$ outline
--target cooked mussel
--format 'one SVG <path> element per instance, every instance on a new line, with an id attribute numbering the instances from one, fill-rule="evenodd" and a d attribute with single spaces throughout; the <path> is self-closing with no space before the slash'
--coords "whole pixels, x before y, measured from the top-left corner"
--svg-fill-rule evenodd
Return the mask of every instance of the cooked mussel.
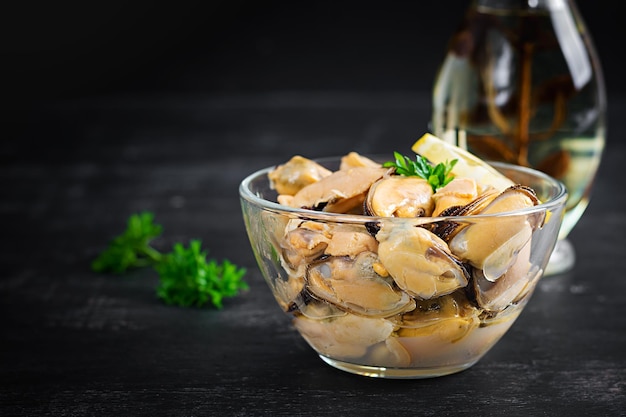
<path id="1" fill-rule="evenodd" d="M 376 237 L 379 242 L 379 249 L 378 253 L 380 261 L 400 288 L 419 299 L 428 299 L 450 293 L 459 288 L 466 286 L 468 282 L 469 274 L 464 266 L 450 251 L 446 243 L 434 234 L 422 227 L 418 227 L 403 223 L 403 224 L 387 222 L 382 225 Z"/>
<path id="2" fill-rule="evenodd" d="M 452 253 L 474 267 L 480 269 L 487 280 L 494 281 L 504 274 L 510 266 L 514 263 L 518 253 L 530 240 L 534 229 L 539 222 L 535 214 L 518 214 L 507 216 L 499 216 L 495 218 L 482 218 L 474 222 L 470 219 L 465 223 L 457 225 L 456 229 L 451 233 L 448 243 Z M 538 200 L 533 190 L 523 186 L 513 186 L 502 192 L 485 206 L 471 212 L 470 214 L 490 214 L 516 211 L 536 205 Z"/>
<path id="3" fill-rule="evenodd" d="M 465 206 L 475 200 L 478 196 L 478 189 L 476 181 L 472 178 L 466 178 L 455 178 L 449 183 L 443 187 L 438 189 L 432 196 L 435 206 L 432 215 L 434 216 L 438 216 L 446 210 L 452 207 L 460 207 Z"/>
<path id="4" fill-rule="evenodd" d="M 498 312 L 503 310 L 511 304 L 520 300 L 528 293 L 532 290 L 537 279 L 540 275 L 541 270 L 530 262 L 531 242 L 528 242 L 519 252 L 514 262 L 503 275 L 498 278 L 495 282 L 487 279 L 481 269 L 474 269 L 473 274 L 473 289 L 476 302 L 483 309 L 490 312 Z"/>
<path id="5" fill-rule="evenodd" d="M 330 238 L 324 252 L 326 255 L 335 256 L 349 256 L 354 257 L 363 252 L 377 252 L 378 242 L 367 230 L 364 226 L 344 224 L 340 224 L 332 226 Z"/>
<path id="6" fill-rule="evenodd" d="M 432 212 L 434 205 L 432 198 L 433 192 L 431 185 L 424 179 L 417 177 L 394 176 L 386 176 L 374 183 L 369 190 L 365 203 L 365 209 L 366 213 L 373 216 L 386 217 L 403 217 L 408 218 L 424 216 L 430 216 Z"/>
<path id="7" fill-rule="evenodd" d="M 332 172 L 318 163 L 297 154 L 284 164 L 278 166 L 268 174 L 271 186 L 276 190 L 278 194 L 285 195 L 295 195 L 299 190 L 308 185 L 318 181 L 323 178 L 331 174 Z"/>
<path id="8" fill-rule="evenodd" d="M 330 256 L 315 262 L 311 263 L 306 273 L 306 287 L 314 296 L 334 304 L 345 310 L 366 316 L 379 317 L 388 317 L 414 308 L 415 303 L 409 295 L 397 288 L 391 278 L 381 276 L 376 272 L 379 259 L 375 252 L 362 252 L 353 258 L 348 256 Z"/>
<path id="9" fill-rule="evenodd" d="M 292 207 L 303 208 L 339 213 L 352 213 L 356 210 L 362 213 L 362 206 L 367 192 L 372 184 L 384 176 L 390 170 L 386 168 L 361 166 L 337 171 L 301 189 L 291 198 L 282 200 L 281 204 L 287 204 Z"/>
<path id="10" fill-rule="evenodd" d="M 479 316 L 480 310 L 476 309 L 472 303 L 466 297 L 464 291 L 460 290 L 444 296 L 429 300 L 418 301 L 415 309 L 400 316 L 395 322 L 399 327 L 396 333 L 401 337 L 421 337 L 434 335 L 451 342 L 456 342 L 465 336 L 479 324 Z"/>
<path id="11" fill-rule="evenodd" d="M 295 327 L 315 350 L 321 354 L 336 358 L 350 359 L 363 356 L 371 346 L 384 341 L 390 336 L 394 329 L 394 324 L 385 319 L 366 317 L 348 313 L 347 315 L 320 320 L 296 315 L 293 322 Z"/>
<path id="12" fill-rule="evenodd" d="M 354 152 L 350 152 L 342 157 L 340 163 L 340 170 L 345 170 L 356 167 L 366 167 L 379 168 L 383 165 L 373 160 L 358 153 L 353 151 Z"/>
<path id="13" fill-rule="evenodd" d="M 283 266 L 293 274 L 300 276 L 304 275 L 304 269 L 308 263 L 322 256 L 330 241 L 331 237 L 329 226 L 323 223 L 319 222 L 295 220 L 291 220 L 285 229 L 284 237 L 279 243 Z"/>

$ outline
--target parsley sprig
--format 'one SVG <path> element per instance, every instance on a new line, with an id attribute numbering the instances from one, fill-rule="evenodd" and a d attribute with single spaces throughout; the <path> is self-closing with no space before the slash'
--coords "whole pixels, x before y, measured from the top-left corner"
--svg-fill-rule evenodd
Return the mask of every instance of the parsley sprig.
<path id="1" fill-rule="evenodd" d="M 127 224 L 127 228 L 123 233 L 111 240 L 107 248 L 94 259 L 91 266 L 94 272 L 122 274 L 133 268 L 152 266 L 159 275 L 159 284 L 156 290 L 157 295 L 165 304 L 187 307 L 200 307 L 209 304 L 219 309 L 223 308 L 223 298 L 236 296 L 241 291 L 249 288 L 243 278 L 247 269 L 238 267 L 226 259 L 221 264 L 213 259 L 207 259 L 207 251 L 202 250 L 202 242 L 197 239 L 190 241 L 187 247 L 180 243 L 175 243 L 170 253 L 163 254 L 152 247 L 151 242 L 162 234 L 163 227 L 154 223 L 154 215 L 150 211 L 130 215 Z"/>
<path id="2" fill-rule="evenodd" d="M 158 263 L 161 259 L 163 255 L 150 246 L 150 242 L 161 235 L 163 227 L 153 222 L 154 215 L 149 212 L 143 212 L 129 217 L 126 230 L 120 235 L 111 240 L 108 247 L 102 252 L 98 256 L 92 263 L 92 269 L 96 272 L 111 272 L 117 274 L 121 274 L 132 268 L 147 266 Z"/>
<path id="3" fill-rule="evenodd" d="M 179 243 L 175 244 L 172 252 L 165 257 L 163 261 L 157 264 L 156 269 L 160 276 L 160 284 L 157 290 L 158 296 L 168 304 L 183 306 L 200 306 L 209 303 L 221 309 L 223 305 L 222 301 L 224 297 L 234 297 L 240 290 L 249 288 L 241 279 L 246 271 L 225 259 L 221 264 L 212 259 L 207 261 L 207 252 L 201 250 L 201 240 L 192 240 L 187 248 Z"/>
<path id="4" fill-rule="evenodd" d="M 398 152 L 394 152 L 395 161 L 388 161 L 383 164 L 383 167 L 393 167 L 398 175 L 409 176 L 416 176 L 424 179 L 428 181 L 434 191 L 446 185 L 455 178 L 450 172 L 458 160 L 456 159 L 435 165 L 430 164 L 427 159 L 420 155 L 416 155 L 415 162 L 408 157 L 403 155 Z"/>

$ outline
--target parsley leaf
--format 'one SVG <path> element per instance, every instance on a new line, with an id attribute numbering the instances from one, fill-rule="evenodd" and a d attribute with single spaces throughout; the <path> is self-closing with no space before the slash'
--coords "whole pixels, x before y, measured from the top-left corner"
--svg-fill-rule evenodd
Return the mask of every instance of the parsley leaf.
<path id="1" fill-rule="evenodd" d="M 121 274 L 125 272 L 129 269 L 144 266 L 148 266 L 160 260 L 161 254 L 150 246 L 150 242 L 162 234 L 162 226 L 158 225 L 153 222 L 154 215 L 149 212 L 143 212 L 129 216 L 127 223 L 127 227 L 124 233 L 114 238 L 105 251 L 101 252 L 91 265 L 92 269 L 96 272 L 109 272 L 117 274 Z"/>
<path id="2" fill-rule="evenodd" d="M 150 246 L 151 241 L 162 234 L 162 226 L 154 223 L 154 215 L 150 212 L 143 212 L 129 216 L 126 230 L 110 242 L 108 247 L 95 258 L 91 265 L 93 271 L 121 274 L 132 268 L 147 266 L 153 267 L 159 275 L 159 284 L 156 290 L 157 296 L 167 304 L 187 307 L 194 306 L 199 307 L 209 304 L 219 309 L 223 308 L 223 298 L 236 296 L 240 290 L 248 289 L 247 283 L 242 279 L 246 272 L 246 268 L 240 268 L 227 260 L 220 263 L 213 259 L 207 259 L 207 252 L 202 250 L 201 240 L 191 240 L 187 248 L 179 242 L 173 245 L 172 252 L 163 254 Z"/>
<path id="3" fill-rule="evenodd" d="M 240 280 L 246 272 L 245 268 L 238 268 L 227 260 L 220 264 L 213 260 L 207 261 L 206 252 L 201 251 L 201 240 L 192 240 L 187 248 L 179 243 L 175 244 L 172 252 L 164 257 L 163 261 L 156 265 L 156 269 L 160 277 L 160 284 L 157 290 L 157 294 L 165 303 L 183 306 L 201 306 L 209 303 L 218 308 L 222 308 L 222 298 L 236 296 L 238 291 L 248 289 L 247 283 Z"/>
<path id="4" fill-rule="evenodd" d="M 416 160 L 414 161 L 398 152 L 394 152 L 395 161 L 388 161 L 383 164 L 383 167 L 393 167 L 398 175 L 409 176 L 416 176 L 424 179 L 428 181 L 434 191 L 448 184 L 454 177 L 450 172 L 458 160 L 456 159 L 449 162 L 440 163 L 434 166 L 429 163 L 426 158 L 416 154 Z"/>

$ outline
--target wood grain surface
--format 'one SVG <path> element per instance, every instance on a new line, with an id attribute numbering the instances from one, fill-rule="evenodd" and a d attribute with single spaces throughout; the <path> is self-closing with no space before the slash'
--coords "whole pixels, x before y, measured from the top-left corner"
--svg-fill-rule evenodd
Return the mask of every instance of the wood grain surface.
<path id="1" fill-rule="evenodd" d="M 619 132 L 626 129 L 623 100 L 611 102 L 611 135 L 588 210 L 570 237 L 579 255 L 574 271 L 543 279 L 525 311 L 502 341 L 472 368 L 456 375 L 426 380 L 381 380 L 352 375 L 326 366 L 299 337 L 273 299 L 256 266 L 245 232 L 238 199 L 238 184 L 246 175 L 297 154 L 313 157 L 342 154 L 351 150 L 376 153 L 406 150 L 427 129 L 428 97 L 407 94 L 271 93 L 216 96 L 144 96 L 48 101 L 32 109 L 27 123 L 10 126 L 11 140 L 2 142 L 0 220 L 2 235 L 0 290 L 0 313 L 4 327 L 0 337 L 0 414 L 4 416 L 82 415 L 219 416 L 285 415 L 304 416 L 421 415 L 523 416 L 626 415 L 626 281 L 623 270 L 626 247 L 625 181 L 623 167 L 626 149 Z M 127 216 L 141 210 L 152 210 L 165 231 L 154 245 L 167 250 L 173 242 L 201 238 L 213 258 L 227 259 L 246 267 L 250 290 L 226 301 L 223 310 L 169 307 L 158 301 L 155 292 L 158 277 L 148 269 L 120 277 L 91 273 L 89 263 L 113 235 L 122 231 Z"/>

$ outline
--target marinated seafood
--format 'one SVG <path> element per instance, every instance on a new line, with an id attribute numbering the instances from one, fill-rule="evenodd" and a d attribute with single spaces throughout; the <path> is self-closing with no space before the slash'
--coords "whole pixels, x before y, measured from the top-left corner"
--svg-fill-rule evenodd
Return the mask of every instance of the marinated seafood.
<path id="1" fill-rule="evenodd" d="M 498 178 L 497 184 L 481 183 L 473 176 L 458 176 L 436 188 L 425 178 L 400 175 L 393 169 L 353 151 L 341 158 L 340 168 L 332 171 L 299 155 L 268 173 L 279 203 L 291 207 L 330 213 L 357 214 L 372 220 L 349 222 L 335 222 L 295 216 L 272 232 L 273 246 L 288 279 L 275 279 L 273 291 L 281 306 L 294 317 L 294 326 L 318 353 L 331 359 L 382 367 L 453 366 L 459 357 L 483 354 L 503 335 L 518 315 L 542 272 L 531 260 L 532 235 L 548 221 L 530 208 L 540 203 L 534 190 L 522 185 L 501 186 L 513 182 L 506 178 Z"/>
<path id="2" fill-rule="evenodd" d="M 425 179 L 414 177 L 392 176 L 388 176 L 379 180 L 372 184 L 367 194 L 366 205 L 366 212 L 372 216 L 387 217 L 402 217 L 407 218 L 423 216 L 430 216 L 434 207 L 432 186 Z"/>
<path id="3" fill-rule="evenodd" d="M 425 300 L 448 294 L 467 285 L 469 275 L 462 263 L 453 255 L 445 242 L 434 234 L 422 227 L 408 226 L 404 224 L 394 227 L 389 231 L 385 230 L 391 226 L 388 224 L 375 235 L 380 242 L 378 253 L 382 264 L 400 288 L 418 299 Z"/>
<path id="4" fill-rule="evenodd" d="M 533 227 L 535 227 L 537 220 L 532 217 L 522 216 L 510 216 L 480 222 L 465 226 L 460 226 L 461 231 L 455 231 L 454 236 L 449 240 L 450 250 L 476 268 L 482 271 L 486 279 L 493 282 L 503 275 L 515 261 L 519 252 L 531 239 Z M 512 186 L 493 198 L 484 208 L 476 210 L 468 214 L 488 214 L 508 212 L 534 206 L 538 200 L 533 190 L 522 186 Z"/>
<path id="5" fill-rule="evenodd" d="M 336 171 L 320 180 L 302 188 L 292 196 L 279 196 L 285 205 L 295 207 L 339 213 L 350 213 L 356 208 L 361 208 L 367 193 L 373 183 L 380 179 L 388 170 L 381 167 L 367 167 L 357 167 Z"/>
<path id="6" fill-rule="evenodd" d="M 475 200 L 478 196 L 478 190 L 476 182 L 473 178 L 455 178 L 447 185 L 437 190 L 437 192 L 433 194 L 432 199 L 435 205 L 432 216 L 438 216 L 446 210 L 455 207 L 464 206 Z"/>
<path id="7" fill-rule="evenodd" d="M 273 187 L 282 195 L 292 195 L 296 193 L 305 186 L 314 183 L 331 174 L 331 171 L 316 162 L 298 155 L 296 155 L 287 162 L 277 167 L 269 174 L 269 178 Z"/>
<path id="8" fill-rule="evenodd" d="M 308 290 L 315 296 L 332 303 L 340 308 L 366 316 L 376 316 L 387 317 L 414 308 L 415 303 L 410 296 L 393 285 L 393 280 L 379 275 L 374 268 L 375 263 L 380 262 L 377 255 L 373 252 L 361 252 L 354 258 L 347 256 L 337 257 L 333 256 L 322 259 L 310 265 L 305 276 Z"/>

